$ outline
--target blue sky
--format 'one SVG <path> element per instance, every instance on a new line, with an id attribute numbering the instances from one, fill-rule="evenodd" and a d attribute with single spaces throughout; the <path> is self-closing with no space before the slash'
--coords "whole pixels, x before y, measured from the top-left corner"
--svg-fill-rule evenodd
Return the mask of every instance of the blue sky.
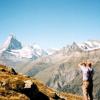
<path id="1" fill-rule="evenodd" d="M 4 42 L 8 35 L 13 32 L 18 40 L 22 41 L 24 44 L 28 44 L 37 43 L 43 48 L 60 48 L 66 45 L 66 44 L 70 44 L 74 41 L 78 42 L 82 42 L 90 39 L 99 40 L 100 40 L 100 0 L 0 0 L 0 45 Z"/>

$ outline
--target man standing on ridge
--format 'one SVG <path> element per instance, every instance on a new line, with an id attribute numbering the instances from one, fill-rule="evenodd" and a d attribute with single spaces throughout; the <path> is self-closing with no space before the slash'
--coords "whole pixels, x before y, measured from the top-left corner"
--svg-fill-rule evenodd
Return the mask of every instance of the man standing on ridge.
<path id="1" fill-rule="evenodd" d="M 91 100 L 93 100 L 93 94 L 92 96 L 93 88 L 93 77 L 94 71 L 92 67 L 91 68 L 92 63 L 90 62 L 88 63 L 81 63 L 78 65 L 80 68 L 82 72 L 83 78 L 83 83 L 82 87 L 83 95 L 83 100 L 88 100 L 88 95 L 90 99 Z"/>

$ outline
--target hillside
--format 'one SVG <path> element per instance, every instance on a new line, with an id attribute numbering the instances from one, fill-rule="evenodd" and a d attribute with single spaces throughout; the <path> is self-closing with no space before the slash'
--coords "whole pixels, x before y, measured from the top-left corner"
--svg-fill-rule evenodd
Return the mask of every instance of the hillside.
<path id="1" fill-rule="evenodd" d="M 100 66 L 99 68 L 100 64 L 100 49 L 96 49 L 98 50 L 88 51 L 90 52 L 80 51 L 76 51 L 72 52 L 72 51 L 66 54 L 63 51 L 62 55 L 61 52 L 55 55 L 52 55 L 50 58 L 50 62 L 46 63 L 48 65 L 47 68 L 46 68 L 42 71 L 41 71 L 34 76 L 36 78 L 42 81 L 49 86 L 56 89 L 60 91 L 66 92 L 70 92 L 78 95 L 82 95 L 81 84 L 82 86 L 82 76 L 80 70 L 77 66 L 81 61 L 92 61 L 94 62 L 93 67 L 95 71 L 94 78 L 93 77 L 94 83 L 94 92 L 93 90 L 94 98 L 97 100 L 99 100 L 100 96 L 100 92 L 99 94 L 100 88 Z M 43 59 L 40 61 L 43 62 Z M 41 66 L 42 68 L 42 63 Z"/>
<path id="2" fill-rule="evenodd" d="M 8 67 L 1 65 L 0 66 L 0 100 L 82 100 L 82 97 L 75 95 L 67 93 L 62 93 L 58 92 L 55 90 L 50 88 L 45 85 L 42 84 L 39 80 L 33 79 L 25 75 L 19 74 L 15 72 L 15 70 L 9 67 Z"/>
<path id="3" fill-rule="evenodd" d="M 5 66 L 10 66 L 16 70 L 17 71 L 25 74 L 32 77 L 42 81 L 44 84 L 52 88 L 54 88 L 59 91 L 64 92 L 72 93 L 78 95 L 82 95 L 81 84 L 82 86 L 82 76 L 80 70 L 77 66 L 81 61 L 89 61 L 87 60 L 94 62 L 94 64 L 93 66 L 95 70 L 94 81 L 94 89 L 93 94 L 95 99 L 98 100 L 99 100 L 100 96 L 100 59 L 100 41 L 99 41 L 91 40 L 93 41 L 88 41 L 81 44 L 75 43 L 75 41 L 72 45 L 68 45 L 57 51 L 51 55 L 47 55 L 39 58 L 35 60 L 31 59 L 21 58 L 20 59 L 11 55 L 10 56 L 7 52 L 3 52 L 3 53 L 0 57 L 0 63 L 7 65 Z"/>

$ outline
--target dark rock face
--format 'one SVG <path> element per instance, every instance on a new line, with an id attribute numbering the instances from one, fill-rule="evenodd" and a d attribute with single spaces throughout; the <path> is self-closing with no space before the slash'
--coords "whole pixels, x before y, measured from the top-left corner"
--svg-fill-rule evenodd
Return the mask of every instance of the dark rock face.
<path id="1" fill-rule="evenodd" d="M 31 88 L 27 88 L 15 90 L 18 91 L 19 91 L 19 92 L 24 94 L 31 100 L 43 100 L 40 98 L 43 98 L 45 100 L 49 100 L 49 97 L 38 90 L 38 87 L 34 84 L 32 84 Z M 33 93 L 33 91 L 34 91 L 34 92 Z"/>

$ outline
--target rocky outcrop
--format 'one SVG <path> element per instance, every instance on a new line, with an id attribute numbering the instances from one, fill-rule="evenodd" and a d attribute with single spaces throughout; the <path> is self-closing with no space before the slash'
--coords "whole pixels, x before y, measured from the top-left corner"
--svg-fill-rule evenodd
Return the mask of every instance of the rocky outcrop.
<path id="1" fill-rule="evenodd" d="M 36 83 L 37 81 L 35 79 L 33 80 L 30 78 L 26 76 L 18 74 L 14 71 L 14 69 L 6 67 L 7 66 L 0 65 L 0 100 L 3 99 L 1 100 L 5 99 L 10 100 L 12 99 L 13 100 L 17 99 L 18 100 L 43 100 L 40 98 L 43 98 L 45 100 L 49 100 L 50 98 L 56 98 L 57 96 L 55 94 L 51 95 L 51 97 L 48 95 L 47 96 L 47 92 L 45 95 L 42 91 L 39 90 L 40 87 Z M 60 98 L 59 96 L 58 98 Z M 8 98 L 9 96 L 9 99 Z"/>

